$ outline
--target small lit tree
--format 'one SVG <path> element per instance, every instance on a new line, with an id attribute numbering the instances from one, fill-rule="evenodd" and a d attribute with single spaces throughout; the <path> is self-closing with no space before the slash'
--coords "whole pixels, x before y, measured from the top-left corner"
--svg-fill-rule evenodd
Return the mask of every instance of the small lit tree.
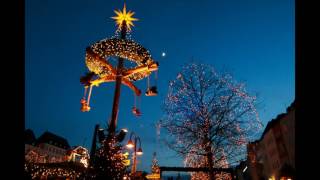
<path id="1" fill-rule="evenodd" d="M 101 147 L 97 150 L 95 158 L 94 167 L 94 171 L 95 169 L 97 179 L 107 179 L 122 180 L 126 173 L 125 159 L 126 159 L 122 152 L 122 147 L 120 143 L 118 141 L 116 137 L 109 136 L 109 137 L 102 141 L 101 143 Z"/>
<path id="2" fill-rule="evenodd" d="M 157 158 L 156 157 L 156 152 L 154 152 L 153 155 L 152 165 L 151 168 L 152 174 L 159 174 L 160 172 L 160 170 Z"/>

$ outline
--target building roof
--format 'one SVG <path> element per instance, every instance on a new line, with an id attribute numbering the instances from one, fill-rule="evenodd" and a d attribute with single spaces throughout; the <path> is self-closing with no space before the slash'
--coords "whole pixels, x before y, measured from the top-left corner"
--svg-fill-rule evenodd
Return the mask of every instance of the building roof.
<path id="1" fill-rule="evenodd" d="M 37 144 L 45 143 L 54 145 L 55 146 L 65 149 L 69 149 L 70 147 L 70 146 L 67 140 L 64 138 L 60 136 L 54 134 L 50 132 L 47 131 L 43 133 L 37 140 Z"/>
<path id="2" fill-rule="evenodd" d="M 279 123 L 282 118 L 283 120 L 283 116 L 284 117 L 290 112 L 294 110 L 296 106 L 296 101 L 294 100 L 288 108 L 287 106 L 286 113 L 282 113 L 278 115 L 275 119 L 273 119 L 270 121 L 268 123 L 262 134 L 262 135 L 259 141 L 263 139 L 265 134 L 273 127 L 274 127 L 275 124 Z"/>
<path id="3" fill-rule="evenodd" d="M 296 107 L 296 102 L 295 99 L 287 109 L 287 113 L 295 109 Z"/>
<path id="4" fill-rule="evenodd" d="M 24 140 L 25 144 L 29 144 L 31 145 L 36 142 L 36 138 L 32 130 L 30 129 L 26 129 L 24 133 L 24 138 L 25 138 Z"/>

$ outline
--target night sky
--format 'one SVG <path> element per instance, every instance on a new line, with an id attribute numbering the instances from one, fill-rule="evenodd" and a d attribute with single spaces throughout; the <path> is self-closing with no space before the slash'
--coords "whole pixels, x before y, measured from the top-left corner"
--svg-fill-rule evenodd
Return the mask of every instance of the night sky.
<path id="1" fill-rule="evenodd" d="M 273 118 L 285 111 L 294 99 L 295 76 L 294 71 L 294 41 L 294 0 L 288 0 L 175 0 L 126 0 L 127 8 L 137 13 L 133 16 L 139 19 L 133 28 L 132 38 L 149 50 L 151 54 L 160 64 L 157 83 L 159 95 L 155 97 L 142 96 L 141 105 L 142 117 L 137 118 L 130 112 L 134 102 L 133 92 L 127 86 L 122 86 L 118 123 L 117 128 L 128 128 L 129 132 L 134 131 L 140 136 L 144 153 L 138 166 L 138 170 L 150 171 L 152 153 L 156 150 L 160 166 L 183 166 L 182 160 L 157 140 L 155 124 L 162 116 L 161 107 L 167 92 L 169 80 L 174 79 L 182 66 L 192 60 L 213 65 L 216 69 L 221 70 L 225 69 L 233 73 L 235 79 L 246 82 L 248 92 L 257 93 L 259 102 L 258 111 L 264 125 Z M 85 63 L 85 48 L 99 40 L 113 36 L 116 29 L 115 23 L 110 17 L 115 15 L 113 10 L 123 8 L 123 0 L 49 0 L 26 0 L 26 9 L 25 82 L 26 86 L 25 97 L 25 128 L 32 128 L 37 138 L 46 130 L 66 138 L 71 146 L 78 145 L 83 145 L 90 150 L 94 126 L 98 123 L 104 126 L 111 115 L 115 83 L 102 84 L 97 88 L 93 88 L 90 103 L 91 111 L 87 113 L 80 112 L 80 100 L 83 95 L 84 89 L 78 80 L 87 70 Z M 136 83 L 143 93 L 146 89 L 146 79 Z M 165 57 L 160 56 L 163 52 L 167 53 Z"/>

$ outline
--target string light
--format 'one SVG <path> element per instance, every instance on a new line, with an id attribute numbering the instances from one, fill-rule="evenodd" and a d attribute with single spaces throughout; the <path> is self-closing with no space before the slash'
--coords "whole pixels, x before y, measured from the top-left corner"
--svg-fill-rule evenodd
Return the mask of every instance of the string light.
<path id="1" fill-rule="evenodd" d="M 122 149 L 122 147 L 117 141 L 115 137 L 111 137 L 111 139 L 106 139 L 102 141 L 102 145 L 98 150 L 96 154 L 96 162 L 94 165 L 98 178 L 105 178 L 107 177 L 111 179 L 122 179 L 126 174 L 126 165 L 127 157 L 125 153 L 123 153 L 124 149 Z"/>
<path id="2" fill-rule="evenodd" d="M 165 114 L 161 121 L 161 127 L 167 130 L 168 134 L 167 140 L 170 147 L 185 157 L 185 165 L 192 167 L 208 166 L 206 155 L 208 154 L 207 148 L 210 147 L 213 156 L 212 159 L 214 167 L 226 167 L 235 162 L 237 162 L 245 157 L 246 143 L 255 138 L 255 133 L 259 132 L 262 126 L 255 107 L 256 97 L 251 95 L 247 92 L 243 83 L 238 83 L 228 74 L 219 74 L 211 66 L 203 64 L 192 63 L 187 65 L 183 66 L 182 70 L 174 80 L 170 81 L 167 97 L 164 103 L 164 108 Z M 196 177 L 207 177 L 206 173 L 194 173 Z"/>
<path id="3" fill-rule="evenodd" d="M 87 48 L 86 55 L 86 64 L 89 70 L 94 73 L 101 77 L 109 76 L 113 74 L 114 69 L 105 59 L 112 56 L 120 57 L 134 62 L 138 65 L 133 68 L 124 68 L 123 72 L 136 69 L 138 67 L 148 67 L 143 71 L 139 71 L 135 73 L 131 74 L 127 77 L 129 81 L 136 81 L 144 78 L 150 75 L 152 70 L 153 71 L 157 69 L 157 65 L 153 59 L 148 51 L 143 47 L 137 43 L 131 40 L 125 39 L 120 39 L 113 38 L 102 40 L 92 45 L 91 47 Z M 154 66 L 156 69 L 150 68 Z"/>
<path id="4" fill-rule="evenodd" d="M 78 179 L 82 179 L 87 178 L 94 179 L 95 175 L 94 174 L 89 172 L 86 168 L 81 168 L 79 167 L 77 168 L 70 166 L 67 167 L 60 165 L 62 167 L 59 167 L 59 165 L 54 165 L 52 164 L 51 166 L 45 163 L 38 163 L 40 164 L 33 163 L 26 161 L 24 167 L 25 165 L 25 172 L 26 172 L 30 175 L 32 179 L 40 179 L 44 177 L 47 178 L 63 178 Z"/>

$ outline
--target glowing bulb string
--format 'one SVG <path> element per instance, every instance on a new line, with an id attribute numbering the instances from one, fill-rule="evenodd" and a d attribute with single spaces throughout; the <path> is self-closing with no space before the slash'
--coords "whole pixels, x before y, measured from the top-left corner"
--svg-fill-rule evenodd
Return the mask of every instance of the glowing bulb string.
<path id="1" fill-rule="evenodd" d="M 86 97 L 88 86 L 83 87 L 85 88 L 83 99 L 86 99 Z"/>
<path id="2" fill-rule="evenodd" d="M 155 73 L 155 85 L 157 85 L 158 74 L 158 70 L 156 70 Z"/>
<path id="3" fill-rule="evenodd" d="M 148 75 L 147 80 L 147 89 L 149 89 L 150 85 L 150 80 Z"/>
<path id="4" fill-rule="evenodd" d="M 136 107 L 136 96 L 134 92 L 134 107 Z"/>
<path id="5" fill-rule="evenodd" d="M 88 100 L 87 104 L 89 107 L 91 94 L 92 92 L 92 87 L 94 86 L 90 85 L 89 93 L 88 96 Z"/>

